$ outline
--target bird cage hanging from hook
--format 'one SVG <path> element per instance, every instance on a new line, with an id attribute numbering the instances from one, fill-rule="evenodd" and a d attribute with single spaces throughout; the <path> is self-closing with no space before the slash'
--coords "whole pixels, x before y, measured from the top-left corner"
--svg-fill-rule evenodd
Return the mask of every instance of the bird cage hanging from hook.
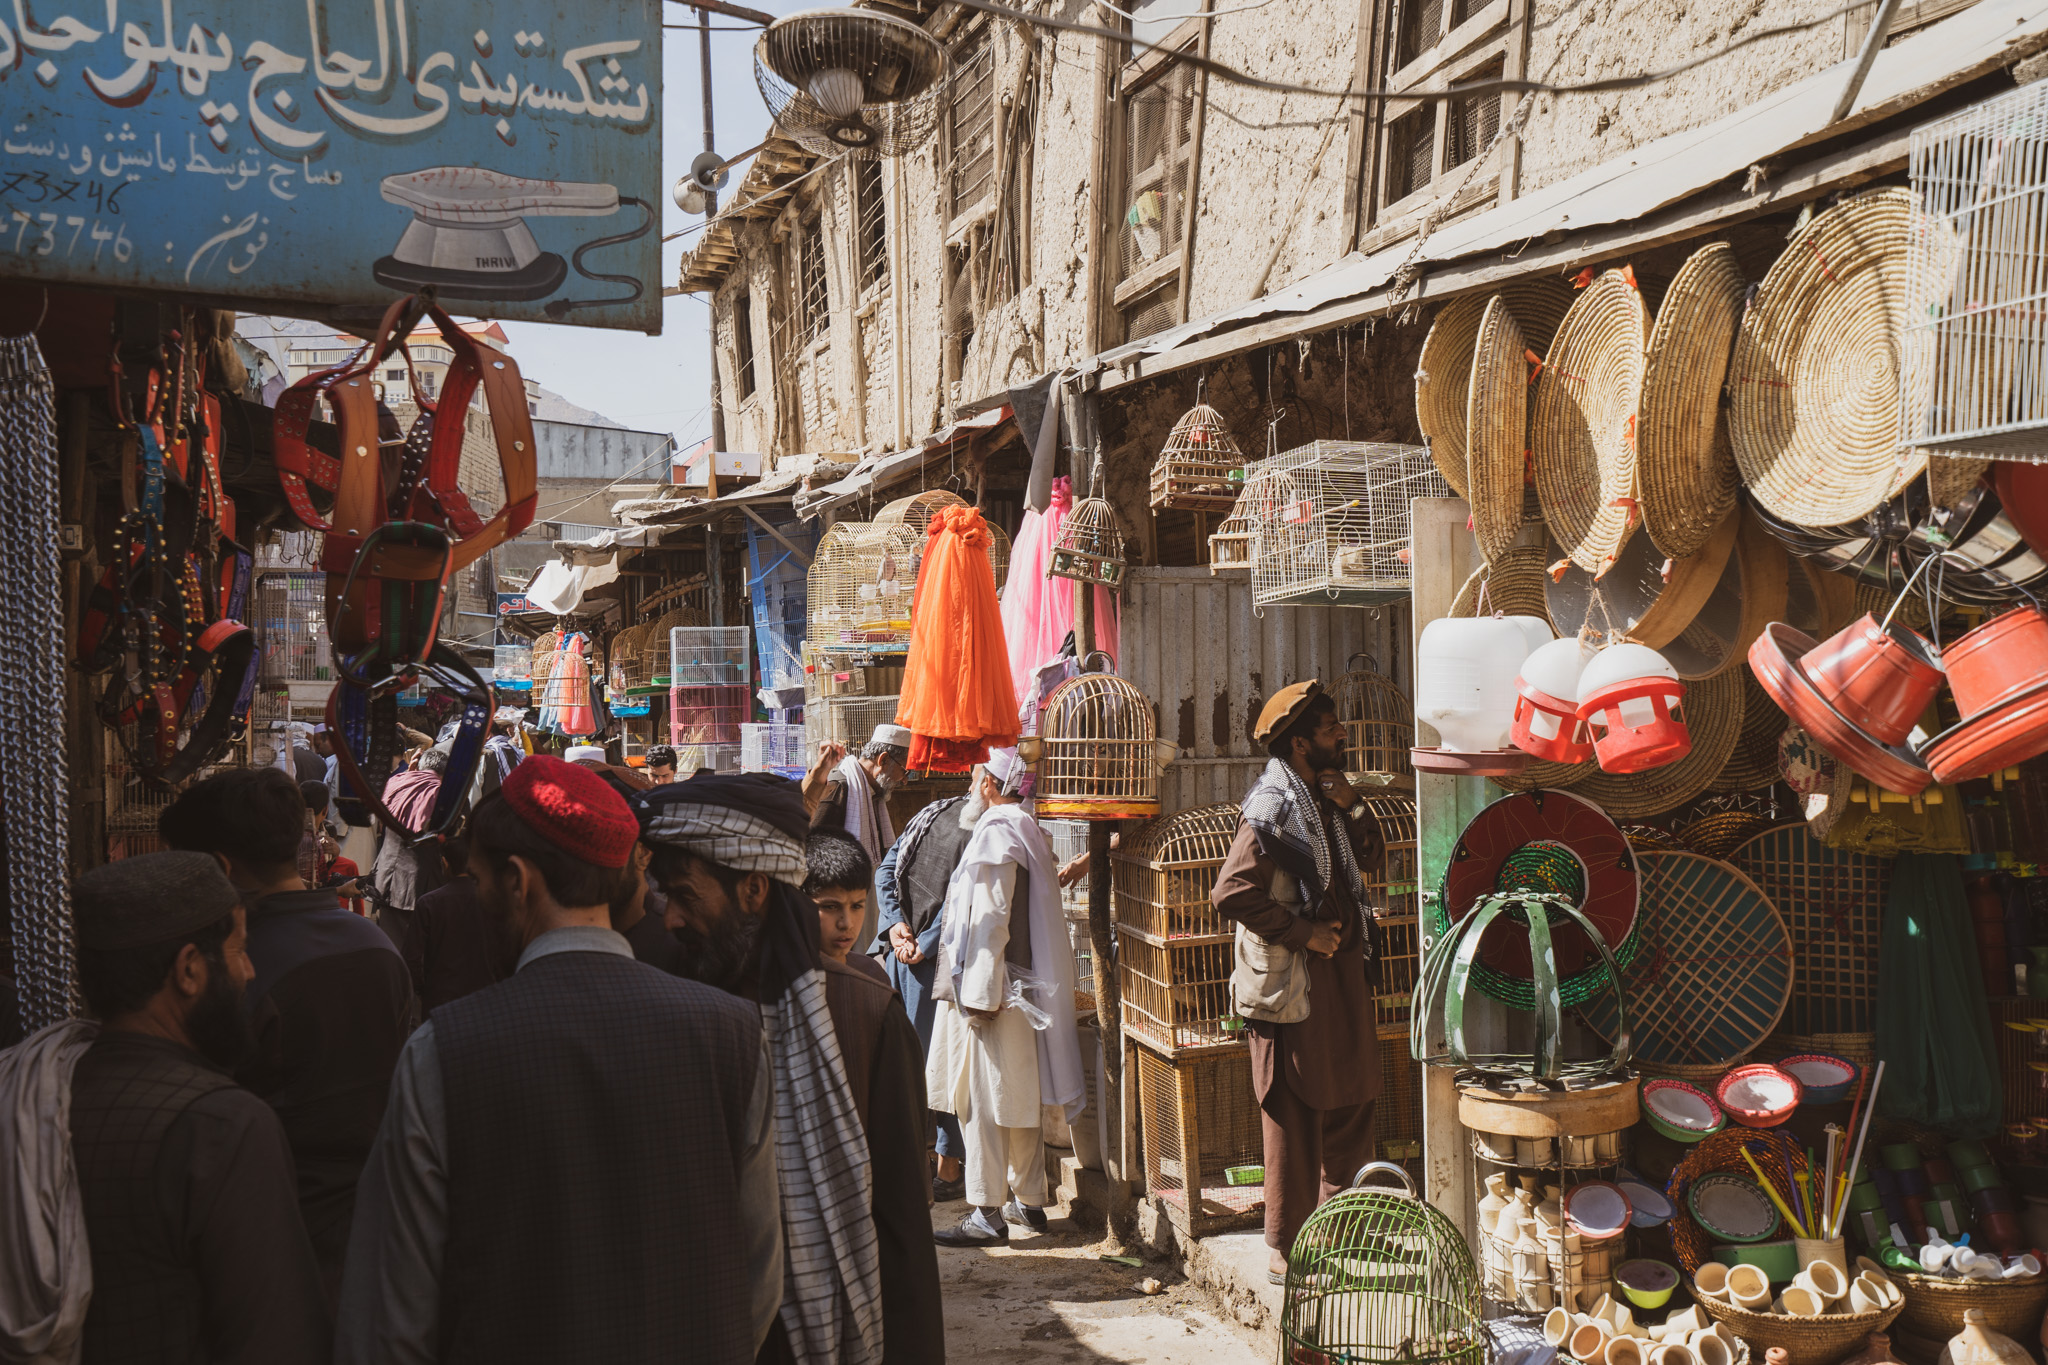
<path id="1" fill-rule="evenodd" d="M 1153 508 L 1228 514 L 1236 504 L 1243 477 L 1244 456 L 1217 410 L 1199 401 L 1174 426 L 1150 473 L 1150 503 Z"/>
<path id="2" fill-rule="evenodd" d="M 1471 1249 L 1460 1231 L 1442 1211 L 1418 1197 L 1412 1179 L 1398 1165 L 1375 1161 L 1358 1170 L 1351 1188 L 1334 1195 L 1307 1218 L 1289 1251 L 1280 1327 L 1283 1361 L 1359 1362 L 1363 1365 L 1484 1365 L 1491 1353 L 1482 1315 L 1480 1274 Z M 1401 1180 L 1400 1190 L 1364 1187 L 1366 1179 L 1386 1173 Z"/>
<path id="3" fill-rule="evenodd" d="M 1320 440 L 1293 449 L 1246 468 L 1246 495 L 1257 509 L 1253 581 L 1255 606 L 1321 603 L 1383 605 L 1406 598 L 1410 589 L 1411 546 L 1409 504 L 1414 497 L 1450 497 L 1452 492 L 1423 446 Z"/>
<path id="4" fill-rule="evenodd" d="M 915 582 L 915 563 L 909 547 L 918 540 L 900 523 L 888 524 L 838 522 L 820 538 L 806 581 L 811 640 L 821 646 L 844 645 L 876 646 L 907 642 Z"/>
<path id="5" fill-rule="evenodd" d="M 1247 500 L 1250 488 L 1248 484 L 1239 493 L 1230 513 L 1208 538 L 1211 574 L 1216 577 L 1228 572 L 1248 572 L 1252 564 L 1252 546 L 1255 528 Z"/>
<path id="6" fill-rule="evenodd" d="M 947 489 L 930 489 L 892 501 L 874 515 L 872 523 L 906 525 L 921 535 L 927 531 L 932 518 L 942 507 L 967 505 L 964 499 Z"/>
<path id="7" fill-rule="evenodd" d="M 1019 740 L 1018 755 L 1034 768 L 1036 812 L 1040 818 L 1095 820 L 1149 819 L 1159 813 L 1159 775 L 1178 753 L 1174 745 L 1158 741 L 1153 706 L 1132 683 L 1110 672 L 1085 672 L 1063 682 L 1050 692 L 1040 709 L 1038 735 Z M 1107 655 L 1095 654 L 1089 660 L 1107 660 Z"/>
<path id="8" fill-rule="evenodd" d="M 1336 706 L 1346 734 L 1346 772 L 1414 778 L 1410 750 L 1415 744 L 1412 702 L 1393 680 L 1374 671 L 1372 656 L 1361 653 L 1351 657 L 1365 660 L 1367 667 L 1345 673 L 1335 690 Z"/>
<path id="9" fill-rule="evenodd" d="M 1119 589 L 1126 569 L 1124 538 L 1114 512 L 1107 501 L 1096 496 L 1078 500 L 1062 522 L 1048 562 L 1047 575 Z M 1100 464 L 1098 460 L 1096 486 L 1101 485 Z"/>

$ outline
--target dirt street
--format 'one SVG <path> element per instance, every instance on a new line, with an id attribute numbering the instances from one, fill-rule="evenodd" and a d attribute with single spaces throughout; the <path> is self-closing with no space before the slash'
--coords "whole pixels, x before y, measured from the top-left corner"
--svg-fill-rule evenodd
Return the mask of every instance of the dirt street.
<path id="1" fill-rule="evenodd" d="M 1272 1358 L 1271 1347 L 1258 1348 L 1212 1313 L 1200 1293 L 1161 1260 L 1136 1268 L 1097 1259 L 1105 1247 L 1097 1232 L 1076 1225 L 1058 1207 L 1046 1234 L 1034 1235 L 1012 1228 L 1010 1246 L 986 1250 L 939 1248 L 949 1360 L 969 1365 L 987 1361 L 1065 1363 L 1118 1362 L 1122 1365 L 1262 1365 Z M 950 1203 L 933 1209 L 934 1227 L 952 1225 L 968 1211 L 965 1203 Z M 1148 1296 L 1138 1286 L 1149 1277 L 1165 1282 L 1160 1293 Z"/>

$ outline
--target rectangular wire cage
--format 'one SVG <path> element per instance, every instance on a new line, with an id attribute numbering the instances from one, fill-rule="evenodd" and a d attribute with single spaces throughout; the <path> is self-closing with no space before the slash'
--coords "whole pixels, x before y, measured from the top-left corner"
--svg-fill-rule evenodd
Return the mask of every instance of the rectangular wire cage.
<path id="1" fill-rule="evenodd" d="M 746 772 L 780 772 L 791 776 L 789 770 L 800 772 L 807 767 L 804 743 L 804 727 L 801 723 L 765 722 L 743 724 L 739 727 L 741 752 L 740 769 Z"/>
<path id="2" fill-rule="evenodd" d="M 1449 497 L 1452 492 L 1423 446 L 1321 440 L 1249 465 L 1239 507 L 1255 509 L 1252 564 L 1255 607 L 1301 603 L 1384 605 L 1406 597 L 1410 587 L 1410 500 L 1417 497 Z"/>
<path id="3" fill-rule="evenodd" d="M 1256 1222 L 1264 1210 L 1263 1149 L 1259 1107 L 1253 1091 L 1249 1048 L 1242 1046 L 1186 1056 L 1165 1056 L 1141 1045 L 1131 1049 L 1139 1101 L 1147 1191 L 1185 1235 L 1199 1237 Z M 1231 1171 L 1259 1177 L 1242 1184 L 1232 1182 Z"/>
<path id="4" fill-rule="evenodd" d="M 326 575 L 319 573 L 269 573 L 258 575 L 254 597 L 254 622 L 260 644 L 260 680 L 265 683 L 330 680 L 334 677 L 329 634 L 325 616 Z"/>
<path id="5" fill-rule="evenodd" d="M 820 743 L 838 743 L 855 753 L 872 738 L 876 726 L 894 722 L 898 700 L 896 696 L 853 696 L 826 698 L 805 708 L 805 748 L 813 754 Z"/>
<path id="6" fill-rule="evenodd" d="M 1909 298 L 1901 433 L 1905 445 L 1936 455 L 2048 462 L 2048 82 L 2038 81 L 1916 128 L 1911 135 L 1908 170 L 1923 213 L 1914 224 L 1908 261 Z"/>
<path id="7" fill-rule="evenodd" d="M 1056 866 L 1062 867 L 1088 852 L 1090 821 L 1046 819 L 1039 822 L 1051 846 Z M 1077 877 L 1073 883 L 1060 888 L 1062 908 L 1069 919 L 1086 922 L 1089 916 L 1088 899 L 1088 877 Z"/>
<path id="8" fill-rule="evenodd" d="M 1410 1056 L 1407 1025 L 1378 1028 L 1377 1046 L 1382 1074 L 1382 1090 L 1374 1110 L 1374 1129 L 1379 1158 L 1400 1164 L 1420 1183 L 1422 1178 L 1424 1067 Z"/>

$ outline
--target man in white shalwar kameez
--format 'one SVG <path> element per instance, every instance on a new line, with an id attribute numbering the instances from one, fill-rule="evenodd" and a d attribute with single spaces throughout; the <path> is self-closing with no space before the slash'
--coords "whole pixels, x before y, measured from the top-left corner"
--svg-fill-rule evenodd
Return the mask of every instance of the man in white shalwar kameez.
<path id="1" fill-rule="evenodd" d="M 958 1226 L 934 1234 L 941 1246 L 976 1246 L 1007 1242 L 1009 1224 L 1043 1231 L 1048 1191 L 1041 1123 L 1043 1105 L 1058 1106 L 1070 1119 L 1078 1115 L 1086 1097 L 1073 1007 L 1076 967 L 1059 897 L 1057 867 L 1048 840 L 1018 795 L 1025 769 L 1013 751 L 997 750 L 974 775 L 978 794 L 987 806 L 950 880 L 940 936 L 934 1027 L 926 1065 L 929 1105 L 959 1117 L 965 1141 L 965 1194 L 974 1208 Z"/>

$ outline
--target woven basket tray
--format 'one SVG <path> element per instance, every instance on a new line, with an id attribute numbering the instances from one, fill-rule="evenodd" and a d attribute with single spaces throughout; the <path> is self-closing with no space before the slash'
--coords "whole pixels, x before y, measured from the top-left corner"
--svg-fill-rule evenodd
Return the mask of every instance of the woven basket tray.
<path id="1" fill-rule="evenodd" d="M 1952 1281 L 1902 1273 L 1893 1278 L 1905 1295 L 1900 1326 L 1913 1334 L 1944 1345 L 1962 1329 L 1964 1313 L 1972 1308 L 1985 1312 L 1988 1328 L 2031 1346 L 2038 1336 L 2044 1308 L 2048 1306 L 2048 1276 L 2022 1282 Z"/>
<path id="2" fill-rule="evenodd" d="M 1866 1314 L 1832 1314 L 1814 1318 L 1800 1318 L 1769 1313 L 1756 1313 L 1704 1297 L 1697 1302 L 1709 1319 L 1724 1325 L 1752 1348 L 1752 1361 L 1771 1348 L 1782 1348 L 1787 1352 L 1786 1365 L 1833 1365 L 1858 1350 L 1871 1332 L 1883 1332 L 1903 1311 L 1902 1304 Z"/>
<path id="3" fill-rule="evenodd" d="M 1560 328 L 1537 380 L 1532 427 L 1532 449 L 1535 478 L 1546 522 L 1573 562 L 1594 575 L 1605 573 L 1636 526 L 1634 507 L 1637 489 L 1635 427 L 1641 392 L 1645 343 L 1653 323 L 1630 270 L 1609 269 L 1582 291 Z"/>

